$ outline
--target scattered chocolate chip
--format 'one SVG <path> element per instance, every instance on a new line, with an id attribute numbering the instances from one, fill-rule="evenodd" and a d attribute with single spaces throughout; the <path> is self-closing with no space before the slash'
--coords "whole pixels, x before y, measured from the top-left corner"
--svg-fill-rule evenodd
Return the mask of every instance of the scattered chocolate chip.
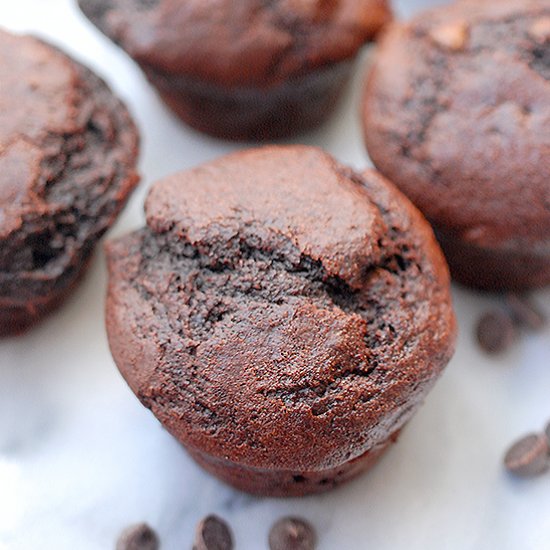
<path id="1" fill-rule="evenodd" d="M 534 331 L 541 330 L 546 324 L 547 320 L 544 314 L 537 309 L 526 297 L 515 294 L 508 294 L 506 297 L 506 303 L 511 313 L 513 320 L 521 326 Z"/>
<path id="2" fill-rule="evenodd" d="M 144 523 L 134 525 L 130 526 L 121 533 L 116 545 L 116 550 L 157 550 L 160 546 L 159 538 L 153 529 Z"/>
<path id="3" fill-rule="evenodd" d="M 518 476 L 525 477 L 529 477 L 538 475 L 546 471 L 550 464 L 550 448 L 548 438 L 542 434 L 530 434 L 517 441 L 507 452 L 504 459 L 504 464 L 508 471 Z"/>
<path id="4" fill-rule="evenodd" d="M 511 317 L 502 311 L 495 310 L 484 314 L 479 320 L 477 328 L 477 339 L 482 349 L 486 352 L 492 354 L 496 354 L 501 353 L 507 350 L 516 338 L 516 328 Z"/>
<path id="5" fill-rule="evenodd" d="M 316 535 L 312 526 L 307 522 L 301 519 L 292 517 L 285 517 L 276 522 L 271 529 L 269 535 L 269 544 L 270 550 L 314 550 L 316 543 Z"/>
<path id="6" fill-rule="evenodd" d="M 231 531 L 227 523 L 222 519 L 214 515 L 210 515 L 205 518 L 198 524 L 194 543 L 193 550 L 233 550 L 233 539 Z"/>

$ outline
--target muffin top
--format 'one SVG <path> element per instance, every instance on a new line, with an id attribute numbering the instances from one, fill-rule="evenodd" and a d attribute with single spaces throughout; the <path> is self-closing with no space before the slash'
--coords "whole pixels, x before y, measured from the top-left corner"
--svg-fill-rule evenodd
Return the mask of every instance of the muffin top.
<path id="1" fill-rule="evenodd" d="M 392 14 L 385 0 L 239 0 L 78 0 L 82 10 L 104 33 L 118 43 L 141 64 L 162 73 L 178 74 L 228 87 L 268 86 L 283 82 L 289 77 L 308 73 L 329 64 L 353 57 L 362 44 L 371 39 Z"/>
<path id="2" fill-rule="evenodd" d="M 509 0 L 503 3 L 484 0 L 463 0 L 451 5 L 424 12 L 408 23 L 394 25 L 381 42 L 364 97 L 364 130 L 368 151 L 378 169 L 403 190 L 434 224 L 445 232 L 475 245 L 505 250 L 523 248 L 547 255 L 550 251 L 550 0 Z"/>
<path id="3" fill-rule="evenodd" d="M 19 37 L 0 30 L 0 76 L 1 86 L 0 120 L 0 236 L 5 237 L 22 224 L 26 209 L 38 210 L 45 206 L 42 189 L 45 185 L 41 165 L 46 154 L 42 145 L 50 133 L 59 136 L 74 131 L 76 127 L 76 113 L 72 113 L 78 90 L 74 87 L 75 72 L 69 60 L 35 39 Z"/>
<path id="4" fill-rule="evenodd" d="M 373 171 L 358 175 L 315 147 L 269 147 L 237 153 L 198 168 L 166 178 L 153 186 L 146 202 L 147 227 L 106 245 L 110 272 L 106 326 L 114 359 L 133 390 L 175 436 L 188 446 L 237 463 L 257 467 L 312 471 L 333 467 L 362 454 L 394 433 L 410 416 L 451 355 L 455 338 L 447 268 L 428 224 L 402 194 Z"/>
<path id="5" fill-rule="evenodd" d="M 35 38 L 15 35 L 0 30 L 0 184 L 0 296 L 3 304 L 24 302 L 27 298 L 46 291 L 46 287 L 84 253 L 88 254 L 90 245 L 112 222 L 118 209 L 113 207 L 113 202 L 123 203 L 137 181 L 134 165 L 137 154 L 137 132 L 125 108 L 111 93 L 103 82 L 86 69 L 56 49 Z"/>

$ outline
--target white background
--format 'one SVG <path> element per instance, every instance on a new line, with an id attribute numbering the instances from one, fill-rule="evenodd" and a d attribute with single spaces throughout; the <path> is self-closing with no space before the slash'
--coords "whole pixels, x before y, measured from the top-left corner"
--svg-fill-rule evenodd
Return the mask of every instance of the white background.
<path id="1" fill-rule="evenodd" d="M 160 532 L 163 550 L 190 549 L 195 523 L 206 513 L 217 512 L 232 524 L 238 550 L 267 549 L 267 532 L 275 518 L 291 512 L 309 518 L 319 530 L 319 549 L 434 550 L 454 549 L 542 550 L 550 548 L 550 475 L 529 482 L 510 479 L 503 471 L 500 457 L 510 441 L 530 430 L 541 429 L 550 416 L 550 332 L 524 338 L 505 358 L 488 359 L 474 346 L 473 329 L 477 316 L 497 299 L 455 287 L 454 296 L 461 331 L 456 356 L 426 403 L 395 445 L 372 471 L 352 483 L 327 495 L 294 500 L 257 499 L 235 492 L 203 473 L 130 392 L 118 373 L 109 354 L 103 326 L 103 303 L 106 281 L 103 253 L 99 251 L 83 284 L 61 310 L 23 337 L 0 341 L 0 550 L 104 550 L 112 547 L 120 530 L 130 523 L 146 520 Z M 144 179 L 112 235 L 142 225 L 142 202 L 148 186 L 160 177 L 244 146 L 216 141 L 189 130 L 166 111 L 133 63 L 85 20 L 70 0 L 0 0 L 0 25 L 14 30 L 37 32 L 97 70 L 129 104 L 142 131 L 143 145 L 140 166 Z M 320 145 L 343 161 L 361 169 L 369 163 L 363 147 L 357 113 L 360 87 L 365 67 L 364 61 L 337 114 L 320 130 L 301 138 L 303 142 Z M 400 0 L 399 11 L 405 16 L 430 1 Z M 534 296 L 550 313 L 550 292 L 539 292 Z"/>

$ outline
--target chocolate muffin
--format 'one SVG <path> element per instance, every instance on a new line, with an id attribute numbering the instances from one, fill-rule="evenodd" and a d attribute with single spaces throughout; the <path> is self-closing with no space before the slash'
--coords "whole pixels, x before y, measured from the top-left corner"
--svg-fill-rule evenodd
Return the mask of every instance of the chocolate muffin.
<path id="1" fill-rule="evenodd" d="M 18 333 L 60 303 L 79 278 L 90 257 L 95 243 L 113 222 L 138 180 L 135 170 L 138 142 L 137 131 L 126 109 L 97 76 L 52 46 L 30 36 L 16 36 L 0 30 L 0 182 L 0 335 Z"/>
<path id="2" fill-rule="evenodd" d="M 265 148 L 237 153 L 154 184 L 145 204 L 147 227 L 107 244 L 109 283 L 107 303 L 107 331 L 114 360 L 135 394 L 206 470 L 241 490 L 264 495 L 290 496 L 324 491 L 362 472 L 396 439 L 452 355 L 455 332 L 447 267 L 429 225 L 404 196 L 375 172 L 354 173 L 317 148 L 298 146 Z"/>
<path id="3" fill-rule="evenodd" d="M 166 104 L 183 120 L 198 130 L 220 137 L 241 140 L 262 140 L 288 136 L 318 125 L 331 110 L 351 70 L 352 60 L 361 46 L 373 37 L 390 18 L 391 13 L 386 0 L 238 0 L 78 0 L 82 10 L 105 34 L 118 43 L 137 61 Z"/>
<path id="4" fill-rule="evenodd" d="M 378 169 L 408 195 L 432 223 L 449 261 L 452 275 L 465 284 L 489 290 L 518 289 L 547 285 L 550 281 L 550 0 L 509 0 L 503 3 L 484 0 L 463 0 L 454 4 L 426 11 L 408 23 L 394 25 L 380 44 L 366 89 L 363 112 L 365 141 L 371 158 Z"/>

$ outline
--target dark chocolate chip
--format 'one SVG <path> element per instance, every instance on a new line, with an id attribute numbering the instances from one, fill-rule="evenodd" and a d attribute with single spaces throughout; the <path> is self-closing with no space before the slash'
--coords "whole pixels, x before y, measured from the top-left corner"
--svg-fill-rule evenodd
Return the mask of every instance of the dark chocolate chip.
<path id="1" fill-rule="evenodd" d="M 210 515 L 205 518 L 198 524 L 194 543 L 193 550 L 233 550 L 233 539 L 231 531 L 227 523 L 222 519 L 214 515 Z"/>
<path id="2" fill-rule="evenodd" d="M 508 294 L 506 297 L 506 303 L 511 313 L 513 320 L 521 326 L 534 331 L 541 330 L 546 325 L 547 320 L 544 314 L 532 303 L 524 296 L 513 294 Z"/>
<path id="3" fill-rule="evenodd" d="M 491 354 L 497 354 L 506 351 L 511 345 L 516 337 L 516 328 L 511 317 L 502 311 L 495 310 L 488 312 L 481 317 L 478 323 L 477 330 L 477 337 L 479 344 L 484 351 Z"/>
<path id="4" fill-rule="evenodd" d="M 517 441 L 507 452 L 504 459 L 504 464 L 508 471 L 518 476 L 525 477 L 535 476 L 541 474 L 547 470 L 550 464 L 550 448 L 548 438 L 543 434 L 530 434 Z"/>
<path id="5" fill-rule="evenodd" d="M 314 550 L 316 543 L 316 535 L 312 526 L 304 520 L 293 517 L 285 517 L 276 522 L 271 529 L 269 535 L 269 544 L 270 550 Z"/>
<path id="6" fill-rule="evenodd" d="M 154 530 L 145 523 L 142 523 L 130 526 L 121 533 L 116 545 L 116 550 L 157 550 L 160 546 L 159 538 Z"/>

